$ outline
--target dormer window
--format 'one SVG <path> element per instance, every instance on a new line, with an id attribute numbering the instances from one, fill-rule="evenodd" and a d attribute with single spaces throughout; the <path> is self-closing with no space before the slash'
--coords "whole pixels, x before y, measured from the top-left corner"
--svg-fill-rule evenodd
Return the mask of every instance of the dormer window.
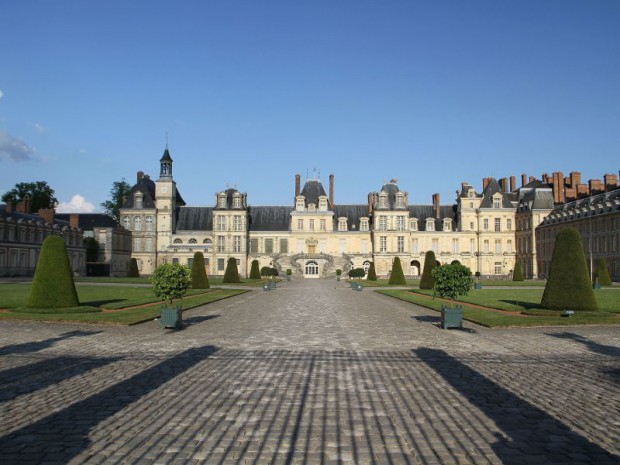
<path id="1" fill-rule="evenodd" d="M 328 206 L 327 201 L 327 197 L 323 196 L 322 195 L 319 199 L 319 211 L 327 211 Z"/>
<path id="2" fill-rule="evenodd" d="M 413 231 L 418 231 L 418 220 L 417 218 L 413 218 L 411 219 L 410 220 L 410 230 Z"/>
<path id="3" fill-rule="evenodd" d="M 340 217 L 338 220 L 338 231 L 347 231 L 347 218 L 345 217 Z"/>
<path id="4" fill-rule="evenodd" d="M 443 221 L 443 231 L 452 231 L 452 220 L 449 218 L 445 218 Z"/>
<path id="5" fill-rule="evenodd" d="M 426 221 L 426 231 L 434 231 L 435 229 L 435 219 L 433 218 L 428 218 Z"/>
<path id="6" fill-rule="evenodd" d="M 233 199 L 233 208 L 237 209 L 242 208 L 242 201 L 241 194 L 237 192 L 237 193 L 234 194 Z"/>
<path id="7" fill-rule="evenodd" d="M 475 190 L 471 188 L 469 189 L 467 194 L 469 198 L 474 198 L 475 196 Z"/>
<path id="8" fill-rule="evenodd" d="M 296 198 L 296 210 L 299 211 L 304 211 L 305 207 L 305 201 L 303 196 L 300 196 Z"/>
<path id="9" fill-rule="evenodd" d="M 143 207 L 143 194 L 139 193 L 135 195 L 134 200 L 134 208 L 138 209 L 142 209 Z"/>
<path id="10" fill-rule="evenodd" d="M 217 199 L 217 208 L 224 208 L 224 210 L 227 206 L 227 197 L 225 192 L 222 192 L 218 194 Z"/>
<path id="11" fill-rule="evenodd" d="M 396 203 L 395 208 L 400 209 L 404 209 L 405 207 L 405 196 L 403 192 L 398 192 L 396 195 Z"/>
<path id="12" fill-rule="evenodd" d="M 495 197 L 493 200 L 493 208 L 497 209 L 501 208 L 501 197 Z"/>
<path id="13" fill-rule="evenodd" d="M 388 207 L 388 198 L 387 193 L 386 193 L 382 191 L 382 192 L 379 193 L 379 203 L 378 208 L 387 209 Z"/>
<path id="14" fill-rule="evenodd" d="M 359 230 L 362 231 L 368 231 L 369 229 L 369 219 L 364 217 L 362 218 L 360 218 L 360 223 Z"/>

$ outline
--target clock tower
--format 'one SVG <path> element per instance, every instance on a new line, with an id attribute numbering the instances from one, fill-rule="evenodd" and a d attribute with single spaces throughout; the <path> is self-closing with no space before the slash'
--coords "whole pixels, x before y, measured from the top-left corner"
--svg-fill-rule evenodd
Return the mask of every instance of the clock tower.
<path id="1" fill-rule="evenodd" d="M 177 204 L 177 193 L 176 184 L 173 179 L 172 174 L 173 162 L 167 144 L 165 150 L 160 162 L 160 175 L 156 182 L 156 190 L 155 201 L 157 212 L 157 247 L 158 263 L 159 265 L 161 253 L 164 255 L 170 245 L 171 237 L 176 228 L 175 219 L 175 212 Z"/>

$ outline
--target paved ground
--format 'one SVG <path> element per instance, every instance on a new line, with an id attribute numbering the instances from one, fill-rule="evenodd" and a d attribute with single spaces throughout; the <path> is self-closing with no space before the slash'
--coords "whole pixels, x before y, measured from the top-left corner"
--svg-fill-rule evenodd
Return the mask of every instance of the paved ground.
<path id="1" fill-rule="evenodd" d="M 2 321 L 0 332 L 0 458 L 2 464 L 82 463 L 131 464 L 203 463 L 208 464 L 540 464 L 620 464 L 620 327 L 597 327 L 491 330 L 471 325 L 464 330 L 439 330 L 437 314 L 366 290 L 355 293 L 343 283 L 316 280 L 286 283 L 273 292 L 255 291 L 187 312 L 188 328 L 177 332 L 162 332 L 155 321 L 129 328 Z"/>

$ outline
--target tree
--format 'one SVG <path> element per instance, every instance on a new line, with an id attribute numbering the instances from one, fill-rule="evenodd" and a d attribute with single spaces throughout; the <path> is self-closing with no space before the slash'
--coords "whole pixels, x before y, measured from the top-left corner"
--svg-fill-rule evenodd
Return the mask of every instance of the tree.
<path id="1" fill-rule="evenodd" d="M 27 305 L 33 308 L 59 308 L 80 306 L 71 270 L 64 239 L 55 235 L 46 237 L 43 243 L 36 269 Z"/>
<path id="2" fill-rule="evenodd" d="M 360 279 L 364 277 L 366 273 L 365 272 L 363 268 L 355 268 L 351 270 L 348 273 L 349 278 L 356 278 Z"/>
<path id="3" fill-rule="evenodd" d="M 422 277 L 419 285 L 420 289 L 433 289 L 434 279 L 432 271 L 437 265 L 435 255 L 432 250 L 426 252 Z"/>
<path id="4" fill-rule="evenodd" d="M 175 263 L 165 263 L 158 266 L 153 274 L 152 278 L 153 290 L 155 295 L 167 303 L 169 307 L 172 307 L 174 299 L 181 299 L 191 284 L 191 274 L 188 267 Z"/>
<path id="5" fill-rule="evenodd" d="M 466 295 L 471 289 L 474 283 L 471 270 L 467 267 L 458 263 L 454 263 L 437 267 L 432 270 L 434 280 L 434 290 L 436 294 L 443 298 L 448 298 L 452 300 L 456 299 L 460 295 Z"/>
<path id="6" fill-rule="evenodd" d="M 516 261 L 515 266 L 513 273 L 513 281 L 524 281 L 524 279 L 520 263 L 519 261 Z"/>
<path id="7" fill-rule="evenodd" d="M 205 268 L 205 264 L 204 257 L 202 252 L 195 252 L 192 264 L 191 275 L 191 287 L 195 289 L 209 289 L 210 287 L 208 279 Z"/>
<path id="8" fill-rule="evenodd" d="M 542 297 L 541 306 L 548 309 L 561 310 L 567 309 L 576 310 L 597 310 L 598 307 L 588 274 L 587 265 L 579 232 L 574 227 L 568 227 L 561 230 L 556 237 L 550 266 L 548 279 Z"/>
<path id="9" fill-rule="evenodd" d="M 97 262 L 99 258 L 99 253 L 100 247 L 98 242 L 95 238 L 91 237 L 86 237 L 83 241 L 84 245 L 86 248 L 86 262 Z"/>
<path id="10" fill-rule="evenodd" d="M 601 257 L 598 261 L 597 266 L 596 277 L 598 281 L 601 286 L 609 286 L 612 284 L 610 275 L 607 266 L 605 258 Z"/>
<path id="11" fill-rule="evenodd" d="M 375 269 L 375 265 L 374 262 L 371 262 L 368 270 L 367 277 L 367 281 L 377 281 L 377 277 Z"/>
<path id="12" fill-rule="evenodd" d="M 404 275 L 400 259 L 399 257 L 395 257 L 393 262 L 392 269 L 389 280 L 388 284 L 393 285 L 406 285 L 406 281 Z"/>
<path id="13" fill-rule="evenodd" d="M 46 181 L 37 181 L 35 182 L 29 182 L 17 183 L 13 189 L 3 194 L 1 200 L 4 202 L 12 201 L 16 204 L 20 202 L 26 198 L 30 198 L 30 212 L 37 212 L 41 209 L 54 207 L 59 203 L 55 195 L 55 191 L 50 187 Z"/>
<path id="14" fill-rule="evenodd" d="M 258 260 L 253 260 L 251 266 L 250 274 L 249 278 L 252 279 L 260 279 L 261 275 L 259 269 L 259 264 Z"/>
<path id="15" fill-rule="evenodd" d="M 271 275 L 271 268 L 267 266 L 265 266 L 260 269 L 260 273 L 261 277 L 270 277 Z"/>
<path id="16" fill-rule="evenodd" d="M 237 259 L 231 256 L 228 260 L 223 280 L 223 283 L 240 283 L 240 277 L 238 271 L 237 263 Z"/>
<path id="17" fill-rule="evenodd" d="M 122 180 L 114 182 L 112 187 L 109 193 L 110 199 L 100 204 L 104 208 L 104 212 L 120 223 L 120 210 L 122 207 L 124 202 L 124 198 L 130 194 L 131 187 L 123 177 Z"/>
<path id="18" fill-rule="evenodd" d="M 131 258 L 129 262 L 127 277 L 136 277 L 134 278 L 140 277 L 140 276 L 136 258 Z"/>

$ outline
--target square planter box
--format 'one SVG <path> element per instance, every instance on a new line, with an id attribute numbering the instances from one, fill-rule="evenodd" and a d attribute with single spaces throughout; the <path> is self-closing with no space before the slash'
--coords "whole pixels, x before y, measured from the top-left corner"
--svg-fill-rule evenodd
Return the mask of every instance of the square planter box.
<path id="1" fill-rule="evenodd" d="M 441 326 L 443 329 L 454 328 L 462 328 L 463 322 L 463 312 L 462 307 L 458 306 L 454 308 L 448 308 L 442 305 L 441 312 Z"/>
<path id="2" fill-rule="evenodd" d="M 182 308 L 164 308 L 161 310 L 160 321 L 162 328 L 166 328 L 179 329 L 182 327 Z"/>

